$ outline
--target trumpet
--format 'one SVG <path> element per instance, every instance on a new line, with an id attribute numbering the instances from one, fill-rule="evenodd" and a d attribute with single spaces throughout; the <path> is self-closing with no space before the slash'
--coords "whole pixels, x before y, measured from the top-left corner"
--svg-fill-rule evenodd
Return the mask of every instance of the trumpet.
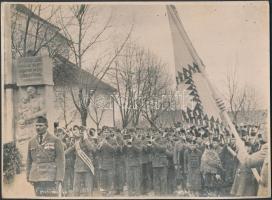
<path id="1" fill-rule="evenodd" d="M 126 145 L 129 147 L 133 146 L 132 145 L 133 138 L 131 138 L 127 140 Z"/>
<path id="2" fill-rule="evenodd" d="M 152 146 L 154 140 L 155 139 L 151 136 L 149 140 L 147 140 L 147 146 Z"/>
<path id="3" fill-rule="evenodd" d="M 107 143 L 106 139 L 104 137 L 101 142 L 100 140 L 100 142 L 97 147 L 98 149 L 102 149 L 101 148 L 104 143 Z"/>

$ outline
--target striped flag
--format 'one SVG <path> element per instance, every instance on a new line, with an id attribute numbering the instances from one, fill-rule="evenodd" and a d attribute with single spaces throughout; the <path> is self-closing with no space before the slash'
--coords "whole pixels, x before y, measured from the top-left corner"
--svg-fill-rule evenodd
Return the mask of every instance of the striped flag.
<path id="1" fill-rule="evenodd" d="M 212 95 L 211 89 L 205 77 L 202 72 L 205 67 L 194 48 L 185 30 L 177 12 L 175 6 L 166 6 L 168 15 L 169 22 L 172 38 L 174 51 L 175 65 L 175 70 L 177 87 L 177 91 L 181 91 L 186 97 L 186 101 L 183 106 L 187 112 L 189 118 L 191 118 L 192 111 L 195 111 L 197 106 L 197 115 L 198 116 L 201 112 L 202 116 L 208 115 L 207 116 L 208 119 L 213 119 L 212 124 L 213 127 L 216 120 L 221 120 L 220 111 Z M 203 121 L 207 122 L 204 118 Z"/>

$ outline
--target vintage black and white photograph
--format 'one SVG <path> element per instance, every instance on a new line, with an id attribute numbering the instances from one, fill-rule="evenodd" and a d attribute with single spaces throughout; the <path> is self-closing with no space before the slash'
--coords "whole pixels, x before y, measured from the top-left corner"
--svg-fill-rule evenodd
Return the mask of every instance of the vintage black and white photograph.
<path id="1" fill-rule="evenodd" d="M 269 1 L 199 1 L 173 2 L 169 1 L 145 2 L 49 2 L 1 3 L 1 128 L 2 198 L 63 198 L 98 198 L 102 199 L 135 198 L 151 199 L 162 198 L 182 199 L 191 198 L 201 199 L 236 198 L 271 198 L 270 90 Z"/>

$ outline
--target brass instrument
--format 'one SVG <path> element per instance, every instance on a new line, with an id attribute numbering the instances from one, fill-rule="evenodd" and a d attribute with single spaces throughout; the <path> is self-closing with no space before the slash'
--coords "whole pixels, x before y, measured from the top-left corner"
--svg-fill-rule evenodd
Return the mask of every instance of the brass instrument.
<path id="1" fill-rule="evenodd" d="M 153 144 L 154 139 L 152 135 L 148 141 L 147 139 L 147 146 L 152 146 Z"/>
<path id="2" fill-rule="evenodd" d="M 103 144 L 107 142 L 107 141 L 104 137 L 101 142 L 98 144 L 97 148 L 100 150 Z"/>
<path id="3" fill-rule="evenodd" d="M 132 147 L 133 138 L 132 137 L 126 141 L 126 145 L 129 147 Z"/>

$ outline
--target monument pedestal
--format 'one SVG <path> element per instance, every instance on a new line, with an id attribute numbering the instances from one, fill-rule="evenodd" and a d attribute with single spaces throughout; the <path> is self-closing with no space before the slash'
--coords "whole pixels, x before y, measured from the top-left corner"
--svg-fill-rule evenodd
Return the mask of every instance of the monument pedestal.
<path id="1" fill-rule="evenodd" d="M 17 85 L 19 88 L 16 95 L 15 118 L 16 129 L 15 133 L 17 146 L 22 154 L 23 158 L 23 163 L 25 163 L 27 155 L 27 148 L 29 140 L 35 136 L 36 136 L 35 121 L 38 116 L 44 116 L 48 118 L 49 132 L 53 134 L 53 123 L 55 120 L 55 97 L 53 89 L 53 81 L 52 60 L 47 56 L 33 56 L 31 57 L 26 57 L 18 58 L 16 64 L 16 75 Z"/>
<path id="2" fill-rule="evenodd" d="M 55 101 L 54 86 L 50 85 L 46 85 L 45 87 L 44 85 L 45 95 L 44 93 L 45 100 L 45 104 L 46 116 L 48 120 L 48 129 L 49 133 L 54 134 L 54 122 L 57 121 L 57 117 L 55 109 Z"/>

